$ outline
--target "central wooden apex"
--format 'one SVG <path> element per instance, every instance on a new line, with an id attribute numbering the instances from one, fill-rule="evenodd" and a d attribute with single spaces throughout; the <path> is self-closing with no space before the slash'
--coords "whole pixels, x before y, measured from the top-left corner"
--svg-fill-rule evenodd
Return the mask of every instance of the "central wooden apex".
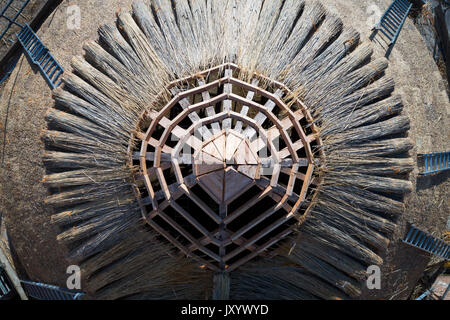
<path id="1" fill-rule="evenodd" d="M 251 150 L 250 143 L 246 138 L 234 132 L 226 132 L 224 131 L 206 142 L 203 148 L 195 154 L 195 160 L 194 171 L 200 184 L 203 188 L 216 202 L 220 203 L 228 204 L 238 196 L 252 184 L 254 180 L 260 178 L 256 176 L 261 166 L 257 155 Z"/>
<path id="2" fill-rule="evenodd" d="M 273 254 L 274 245 L 286 238 L 304 220 L 313 194 L 310 187 L 314 183 L 313 173 L 316 162 L 312 152 L 321 142 L 307 108 L 282 84 L 259 75 L 244 73 L 238 66 L 228 63 L 171 83 L 166 89 L 172 95 L 159 112 L 149 109 L 144 115 L 140 130 L 138 148 L 133 153 L 133 163 L 140 166 L 140 171 L 136 178 L 136 190 L 143 216 L 147 223 L 184 254 L 198 260 L 201 266 L 220 272 L 230 272 L 256 256 Z"/>

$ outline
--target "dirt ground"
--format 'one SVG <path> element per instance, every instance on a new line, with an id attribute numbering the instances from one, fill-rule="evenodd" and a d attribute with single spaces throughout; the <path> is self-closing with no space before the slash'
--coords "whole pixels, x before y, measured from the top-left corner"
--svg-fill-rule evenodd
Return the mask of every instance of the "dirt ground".
<path id="1" fill-rule="evenodd" d="M 60 285 L 65 283 L 65 273 L 68 263 L 65 259 L 65 249 L 57 245 L 55 240 L 57 231 L 49 222 L 51 211 L 43 202 L 47 192 L 40 182 L 44 173 L 40 158 L 43 148 L 38 136 L 45 125 L 44 116 L 47 109 L 53 104 L 50 88 L 36 69 L 31 67 L 26 58 L 22 57 L 3 90 L 0 99 L 0 207 L 7 225 L 10 238 L 21 261 L 29 276 L 34 280 Z M 408 19 L 389 58 L 390 66 L 387 72 L 396 81 L 396 91 L 403 96 L 406 114 L 411 118 L 410 137 L 417 146 L 411 153 L 414 158 L 419 153 L 448 151 L 450 105 L 444 81 L 423 40 L 412 21 Z M 449 188 L 448 172 L 428 177 L 419 177 L 420 163 L 410 177 L 416 189 L 406 200 L 406 212 L 399 222 L 399 227 L 396 238 L 392 241 L 382 269 L 383 274 L 382 289 L 364 292 L 363 298 L 380 299 L 406 299 L 429 261 L 429 256 L 403 244 L 399 240 L 404 234 L 407 221 L 411 222 L 437 236 L 441 235 L 447 227 L 449 208 L 448 192 Z M 115 21 L 115 12 L 122 7 L 129 8 L 132 0 L 98 1 L 65 0 L 42 26 L 38 34 L 64 68 L 69 70 L 72 56 L 82 54 L 82 43 L 89 39 L 96 39 L 98 25 Z M 363 40 L 368 41 L 372 26 L 392 1 L 388 0 L 351 1 L 345 0 L 321 0 L 328 8 L 342 18 L 345 24 L 352 26 L 361 32 Z M 81 29 L 69 30 L 67 26 L 67 7 L 71 5 L 79 5 L 81 14 Z M 377 35 L 373 41 L 377 56 L 385 56 L 386 46 Z"/>

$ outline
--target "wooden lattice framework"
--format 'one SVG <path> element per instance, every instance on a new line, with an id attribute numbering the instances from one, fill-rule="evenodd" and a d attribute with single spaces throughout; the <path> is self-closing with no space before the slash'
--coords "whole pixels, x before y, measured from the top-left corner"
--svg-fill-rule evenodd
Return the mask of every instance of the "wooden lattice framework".
<path id="1" fill-rule="evenodd" d="M 140 171 L 136 178 L 136 193 L 146 222 L 184 254 L 200 260 L 203 266 L 219 272 L 230 272 L 256 256 L 270 254 L 271 248 L 290 234 L 306 217 L 313 194 L 311 186 L 319 182 L 313 178 L 314 168 L 323 156 L 319 151 L 319 159 L 315 159 L 314 152 L 322 143 L 308 109 L 286 86 L 255 73 L 250 77 L 242 77 L 243 70 L 231 62 L 170 83 L 166 90 L 171 94 L 171 100 L 158 112 L 151 108 L 146 111 L 139 126 L 140 133 L 134 134 L 133 141 L 137 140 L 133 151 L 130 147 L 130 161 L 139 166 Z"/>

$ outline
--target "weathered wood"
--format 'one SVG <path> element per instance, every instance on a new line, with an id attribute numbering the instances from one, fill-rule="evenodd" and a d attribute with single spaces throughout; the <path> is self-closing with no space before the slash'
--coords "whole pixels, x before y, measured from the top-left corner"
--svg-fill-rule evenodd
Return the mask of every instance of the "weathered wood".
<path id="1" fill-rule="evenodd" d="M 23 300 L 28 300 L 28 298 L 25 293 L 21 285 L 20 280 L 17 275 L 14 269 L 7 258 L 4 252 L 2 247 L 0 247 L 0 266 L 3 267 L 12 283 L 16 292 L 18 293 L 22 301 Z"/>
<path id="2" fill-rule="evenodd" d="M 223 272 L 214 275 L 214 280 L 213 299 L 216 300 L 228 300 L 230 295 L 230 277 L 229 273 L 225 273 Z"/>

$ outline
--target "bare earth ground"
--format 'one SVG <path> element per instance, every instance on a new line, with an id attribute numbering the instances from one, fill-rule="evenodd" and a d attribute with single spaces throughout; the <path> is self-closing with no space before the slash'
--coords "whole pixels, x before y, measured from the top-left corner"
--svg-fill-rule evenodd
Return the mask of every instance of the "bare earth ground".
<path id="1" fill-rule="evenodd" d="M 59 285 L 65 285 L 67 263 L 64 258 L 65 250 L 55 242 L 57 230 L 49 224 L 50 209 L 43 204 L 47 192 L 40 182 L 45 172 L 40 159 L 43 147 L 39 139 L 40 132 L 46 126 L 44 118 L 46 110 L 52 105 L 51 90 L 37 70 L 31 66 L 23 56 L 0 96 L 0 209 L 4 214 L 10 237 L 25 269 L 31 279 Z M 441 75 L 414 24 L 409 18 L 390 57 L 390 69 L 386 72 L 396 80 L 396 91 L 402 94 L 405 106 L 405 112 L 411 119 L 410 137 L 416 144 L 413 154 L 448 150 L 450 104 Z M 70 60 L 73 55 L 82 55 L 82 44 L 85 40 L 97 38 L 98 25 L 114 21 L 116 11 L 121 7 L 129 8 L 132 0 L 121 0 L 107 1 L 95 0 L 79 1 L 65 1 L 43 25 L 38 35 L 66 70 L 70 70 Z M 448 173 L 426 178 L 418 178 L 419 167 L 410 177 L 417 190 L 406 199 L 406 212 L 401 221 L 396 240 L 404 235 L 407 220 L 412 222 L 439 237 L 446 228 L 449 211 L 448 191 L 449 187 Z M 382 289 L 364 293 L 363 298 L 384 299 L 404 299 L 408 297 L 431 257 L 393 239 L 383 267 Z M 363 38 L 369 38 L 371 27 L 391 2 L 391 0 L 352 1 L 344 0 L 321 0 L 325 5 L 343 19 L 345 24 L 353 26 L 362 33 Z M 68 5 L 79 5 L 81 9 L 82 24 L 80 30 L 68 30 L 66 25 Z M 385 52 L 378 37 L 373 41 L 377 56 L 383 56 Z"/>

